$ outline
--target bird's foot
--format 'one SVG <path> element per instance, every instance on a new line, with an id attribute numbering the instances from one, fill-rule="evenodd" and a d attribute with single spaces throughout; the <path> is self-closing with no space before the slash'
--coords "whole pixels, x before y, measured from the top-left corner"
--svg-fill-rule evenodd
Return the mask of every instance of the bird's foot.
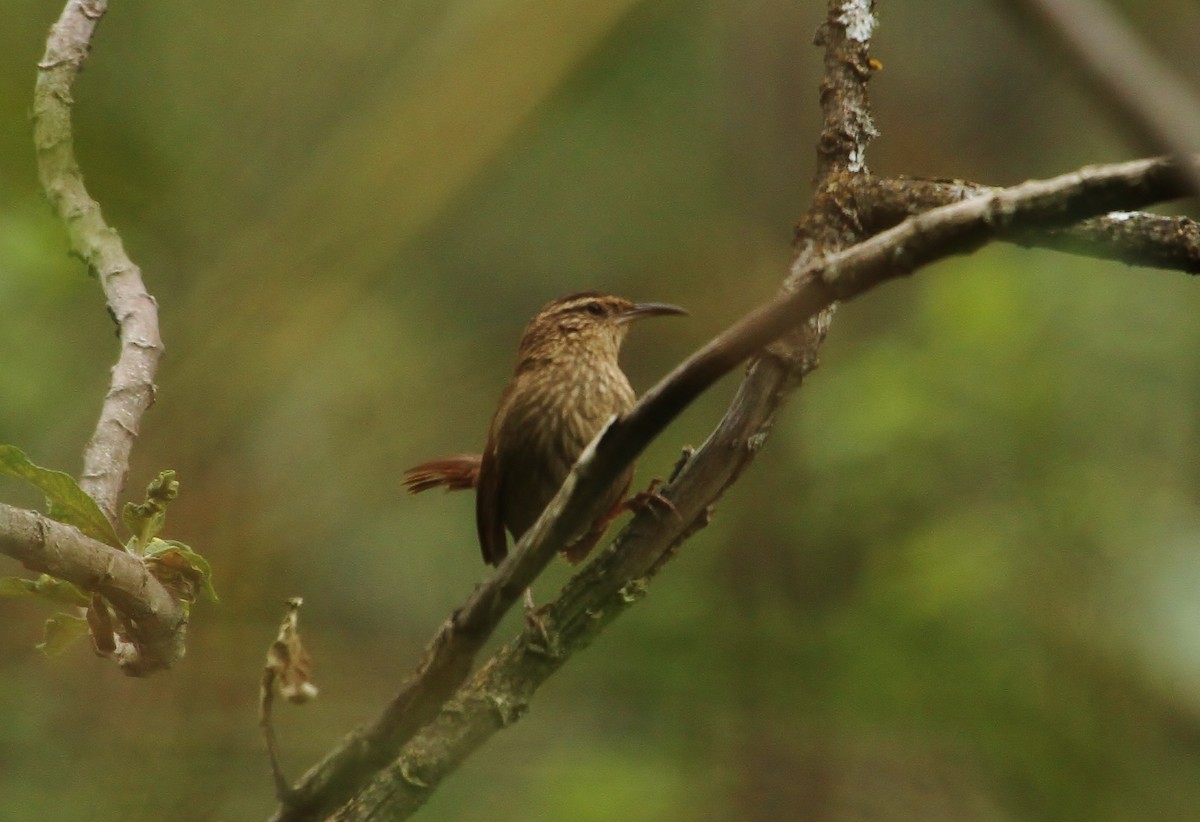
<path id="1" fill-rule="evenodd" d="M 557 639 L 551 632 L 548 626 L 544 609 L 537 607 L 534 602 L 531 589 L 526 587 L 524 598 L 524 618 L 527 637 L 527 648 L 531 651 L 541 655 L 553 658 L 558 656 L 559 650 Z"/>
<path id="2" fill-rule="evenodd" d="M 658 490 L 662 484 L 660 480 L 653 478 L 646 490 L 638 492 L 624 502 L 623 507 L 630 512 L 635 513 L 645 510 L 657 517 L 669 514 L 677 518 L 681 516 L 673 503 Z"/>

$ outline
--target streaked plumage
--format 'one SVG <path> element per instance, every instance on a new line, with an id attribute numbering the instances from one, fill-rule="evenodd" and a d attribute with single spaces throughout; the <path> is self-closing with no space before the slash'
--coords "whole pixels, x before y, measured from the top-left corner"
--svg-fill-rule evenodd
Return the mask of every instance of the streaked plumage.
<path id="1" fill-rule="evenodd" d="M 486 448 L 476 464 L 474 455 L 458 455 L 417 465 L 406 473 L 405 485 L 414 493 L 439 485 L 453 489 L 477 486 L 476 523 L 484 561 L 496 565 L 507 555 L 506 528 L 517 540 L 531 527 L 561 485 L 578 456 L 612 416 L 629 411 L 636 397 L 617 360 L 630 321 L 646 316 L 686 313 L 679 307 L 661 304 L 636 304 L 623 298 L 594 292 L 578 292 L 550 302 L 529 322 L 522 336 L 513 377 L 502 394 L 489 429 Z M 610 517 L 605 517 L 563 551 L 573 563 L 583 558 L 602 534 Z M 607 510 L 619 507 L 632 479 L 632 466 L 613 486 L 604 505 Z"/>

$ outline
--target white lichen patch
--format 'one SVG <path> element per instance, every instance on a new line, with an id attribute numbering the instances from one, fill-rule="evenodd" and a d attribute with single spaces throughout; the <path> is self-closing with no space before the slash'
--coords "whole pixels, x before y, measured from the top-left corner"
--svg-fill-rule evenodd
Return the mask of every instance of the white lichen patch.
<path id="1" fill-rule="evenodd" d="M 848 170 L 853 173 L 863 172 L 866 169 L 864 153 L 859 148 L 855 147 L 850 150 L 848 158 Z"/>
<path id="2" fill-rule="evenodd" d="M 847 37 L 857 42 L 866 42 L 870 40 L 876 23 L 876 19 L 871 10 L 872 0 L 848 0 L 842 6 L 842 11 L 837 20 L 845 29 Z"/>

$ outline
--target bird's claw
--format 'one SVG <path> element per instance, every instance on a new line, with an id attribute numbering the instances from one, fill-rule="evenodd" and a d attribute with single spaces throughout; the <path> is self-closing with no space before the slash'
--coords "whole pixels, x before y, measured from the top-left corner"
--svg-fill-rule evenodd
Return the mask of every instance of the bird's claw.
<path id="1" fill-rule="evenodd" d="M 530 647 L 536 647 L 548 654 L 552 653 L 556 646 L 540 609 L 536 606 L 532 597 L 531 589 L 527 588 L 524 597 L 524 618 L 526 630 L 532 637 L 534 641 L 530 643 Z"/>
<path id="2" fill-rule="evenodd" d="M 664 496 L 658 489 L 662 484 L 660 480 L 653 479 L 646 490 L 638 492 L 625 502 L 625 509 L 635 513 L 645 510 L 657 517 L 668 514 L 681 518 L 678 510 L 671 500 Z"/>

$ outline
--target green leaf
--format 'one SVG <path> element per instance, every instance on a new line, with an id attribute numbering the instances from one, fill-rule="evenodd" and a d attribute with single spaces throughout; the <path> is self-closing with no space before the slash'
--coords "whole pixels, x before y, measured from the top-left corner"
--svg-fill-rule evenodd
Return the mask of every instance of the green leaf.
<path id="1" fill-rule="evenodd" d="M 180 600 L 191 603 L 201 596 L 213 603 L 220 602 L 211 581 L 211 567 L 205 559 L 185 544 L 172 540 L 163 540 L 154 538 L 146 549 L 143 559 L 151 573 Z"/>
<path id="2" fill-rule="evenodd" d="M 56 613 L 46 620 L 44 631 L 44 641 L 35 647 L 47 656 L 55 656 L 60 654 L 75 641 L 89 634 L 89 626 L 85 618 L 62 613 Z"/>
<path id="3" fill-rule="evenodd" d="M 178 496 L 179 483 L 173 470 L 164 470 L 148 485 L 146 500 L 141 504 L 126 503 L 122 511 L 122 522 L 134 536 L 134 548 L 136 553 L 143 553 L 146 548 L 162 529 L 165 523 L 167 505 Z"/>
<path id="4" fill-rule="evenodd" d="M 74 526 L 90 537 L 120 549 L 124 547 L 112 525 L 94 500 L 82 490 L 73 477 L 63 472 L 43 468 L 32 463 L 21 450 L 11 445 L 0 445 L 0 472 L 25 480 L 46 494 L 48 505 L 48 515 L 55 520 Z"/>
<path id="5" fill-rule="evenodd" d="M 0 595 L 15 597 L 38 597 L 59 605 L 86 607 L 90 601 L 89 595 L 73 584 L 43 573 L 37 580 L 14 577 L 0 578 Z"/>

